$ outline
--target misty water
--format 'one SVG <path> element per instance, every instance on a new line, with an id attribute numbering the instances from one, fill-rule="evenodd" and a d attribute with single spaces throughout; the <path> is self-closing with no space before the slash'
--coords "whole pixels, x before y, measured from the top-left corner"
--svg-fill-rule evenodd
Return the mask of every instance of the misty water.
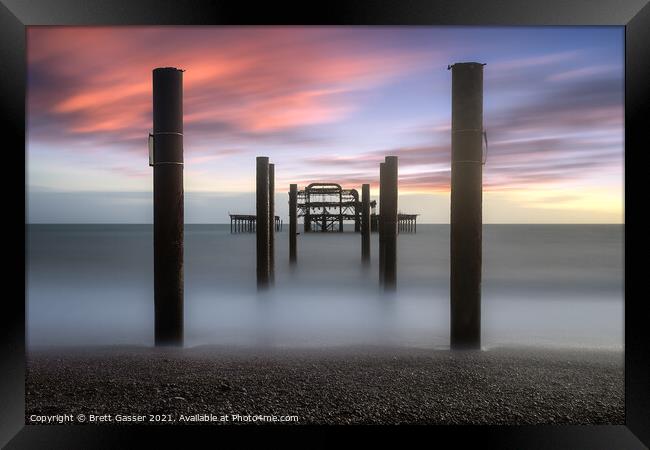
<path id="1" fill-rule="evenodd" d="M 185 333 L 187 346 L 208 344 L 227 345 L 320 346 L 369 344 L 445 348 L 449 346 L 449 225 L 418 225 L 417 234 L 398 235 L 398 289 L 394 295 L 384 295 L 378 285 L 377 234 L 372 235 L 372 261 L 366 268 L 360 263 L 360 235 L 352 232 L 299 234 L 298 239 L 298 264 L 292 269 L 288 263 L 288 227 L 276 235 L 276 281 L 272 290 L 258 295 L 255 279 L 255 234 L 230 234 L 230 225 L 185 225 Z M 483 241 L 482 328 L 483 347 L 514 345 L 623 348 L 623 225 L 485 225 Z M 151 345 L 153 341 L 153 251 L 151 225 L 28 225 L 27 325 L 28 345 Z"/>

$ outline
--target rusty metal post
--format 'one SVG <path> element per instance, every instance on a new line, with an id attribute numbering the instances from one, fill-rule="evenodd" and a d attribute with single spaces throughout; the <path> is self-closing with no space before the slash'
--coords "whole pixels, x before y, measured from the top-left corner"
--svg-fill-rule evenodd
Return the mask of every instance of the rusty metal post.
<path id="1" fill-rule="evenodd" d="M 361 248 L 362 256 L 362 261 L 367 264 L 370 259 L 370 184 L 362 184 L 362 199 L 361 232 L 362 244 Z"/>
<path id="2" fill-rule="evenodd" d="M 271 284 L 275 281 L 274 264 L 275 222 L 274 198 L 275 188 L 275 181 L 274 164 L 270 163 L 269 166 L 269 280 Z"/>
<path id="3" fill-rule="evenodd" d="M 354 231 L 356 232 L 360 232 L 361 230 L 361 203 L 358 198 L 358 193 L 356 199 L 355 197 L 354 222 Z"/>
<path id="4" fill-rule="evenodd" d="M 378 228 L 379 250 L 378 256 L 379 276 L 379 281 L 383 286 L 385 271 L 385 257 L 384 226 L 383 213 L 385 209 L 385 197 L 386 193 L 385 178 L 385 163 L 381 162 L 380 165 L 380 171 L 379 182 L 380 186 L 379 201 Z"/>
<path id="5" fill-rule="evenodd" d="M 263 289 L 268 287 L 270 279 L 269 230 L 269 157 L 256 157 L 256 229 L 257 251 L 257 283 L 258 289 Z"/>
<path id="6" fill-rule="evenodd" d="M 343 194 L 342 189 L 339 193 L 339 226 L 338 230 L 339 232 L 343 232 L 343 211 L 342 200 Z"/>
<path id="7" fill-rule="evenodd" d="M 395 156 L 386 156 L 384 165 L 386 193 L 384 199 L 386 208 L 382 208 L 382 215 L 384 219 L 384 257 L 385 261 L 384 266 L 384 286 L 386 290 L 392 290 L 396 289 L 397 257 L 398 193 L 398 158 Z"/>
<path id="8" fill-rule="evenodd" d="M 303 220 L 304 220 L 303 228 L 305 233 L 311 232 L 311 214 L 310 195 L 310 191 L 309 187 L 305 187 L 305 212 Z"/>
<path id="9" fill-rule="evenodd" d="M 183 276 L 184 224 L 183 152 L 183 71 L 176 68 L 166 67 L 153 69 L 153 153 L 149 163 L 153 166 L 154 273 L 155 345 L 183 345 L 184 282 Z"/>
<path id="10" fill-rule="evenodd" d="M 451 210 L 450 271 L 451 333 L 450 340 L 452 348 L 481 349 L 481 280 L 482 258 L 482 163 L 483 109 L 483 64 L 472 62 L 455 64 L 450 67 L 452 71 L 452 137 Z"/>
<path id="11" fill-rule="evenodd" d="M 297 184 L 290 184 L 289 201 L 289 215 L 290 219 L 289 238 L 289 258 L 291 264 L 295 264 L 297 260 Z"/>

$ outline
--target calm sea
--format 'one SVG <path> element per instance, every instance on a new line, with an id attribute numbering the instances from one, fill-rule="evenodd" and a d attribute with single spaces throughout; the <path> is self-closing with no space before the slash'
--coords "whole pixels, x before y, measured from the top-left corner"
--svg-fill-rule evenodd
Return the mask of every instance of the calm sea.
<path id="1" fill-rule="evenodd" d="M 255 279 L 255 234 L 230 234 L 230 225 L 185 225 L 185 311 L 186 345 L 214 344 L 299 346 L 383 344 L 444 348 L 449 344 L 449 225 L 418 225 L 417 234 L 401 234 L 398 239 L 398 290 L 393 296 L 385 296 L 378 287 L 377 234 L 372 234 L 372 260 L 369 268 L 360 264 L 360 235 L 351 232 L 299 234 L 298 239 L 298 264 L 293 270 L 288 263 L 288 227 L 276 235 L 276 281 L 274 289 L 263 295 L 257 294 Z M 483 240 L 482 329 L 484 347 L 519 345 L 623 348 L 623 225 L 485 225 Z M 58 345 L 153 344 L 153 250 L 151 225 L 28 225 L 27 327 L 29 345 Z"/>

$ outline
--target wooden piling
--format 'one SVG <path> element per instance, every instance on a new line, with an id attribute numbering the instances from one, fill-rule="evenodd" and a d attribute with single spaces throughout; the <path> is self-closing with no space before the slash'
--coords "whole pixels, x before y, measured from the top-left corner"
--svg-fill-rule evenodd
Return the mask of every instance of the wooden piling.
<path id="1" fill-rule="evenodd" d="M 379 281 L 383 286 L 385 271 L 385 258 L 384 225 L 384 221 L 382 216 L 385 209 L 385 197 L 386 193 L 385 176 L 386 178 L 385 169 L 385 163 L 381 162 L 380 165 L 380 177 L 379 185 L 380 183 L 379 204 L 378 227 L 379 250 L 378 253 Z"/>
<path id="2" fill-rule="evenodd" d="M 297 184 L 290 184 L 289 199 L 289 215 L 290 219 L 289 238 L 289 258 L 291 264 L 295 264 L 297 261 Z"/>
<path id="3" fill-rule="evenodd" d="M 269 166 L 269 279 L 270 283 L 273 283 L 275 279 L 274 266 L 275 220 L 274 199 L 275 186 L 274 181 L 275 181 L 274 164 L 270 163 Z"/>
<path id="4" fill-rule="evenodd" d="M 367 264 L 370 260 L 370 184 L 362 184 L 362 203 L 361 226 L 361 234 L 362 246 L 361 244 L 362 261 Z"/>
<path id="5" fill-rule="evenodd" d="M 452 71 L 452 137 L 451 208 L 450 273 L 451 331 L 450 342 L 453 349 L 461 348 L 480 349 L 481 343 L 481 279 L 482 257 L 482 163 L 483 107 L 483 64 L 471 62 L 455 64 L 450 67 Z"/>
<path id="6" fill-rule="evenodd" d="M 398 158 L 395 156 L 387 156 L 385 159 L 384 171 L 385 175 L 385 187 L 386 192 L 384 197 L 385 207 L 382 207 L 382 215 L 384 223 L 384 286 L 386 290 L 393 290 L 396 288 L 397 256 L 397 235 L 398 201 Z"/>
<path id="7" fill-rule="evenodd" d="M 306 233 L 311 231 L 311 213 L 310 196 L 310 192 L 309 187 L 306 187 L 304 193 L 305 191 L 305 212 L 303 220 L 304 220 L 303 231 Z"/>
<path id="8" fill-rule="evenodd" d="M 343 210 L 342 201 L 343 197 L 342 192 L 339 192 L 339 225 L 338 230 L 339 232 L 343 232 L 343 222 L 344 224 L 343 215 Z"/>
<path id="9" fill-rule="evenodd" d="M 183 269 L 184 231 L 183 144 L 183 71 L 175 68 L 167 67 L 153 69 L 153 162 L 153 201 L 154 241 L 154 271 L 155 345 L 183 345 L 183 314 L 184 292 Z"/>
<path id="10" fill-rule="evenodd" d="M 357 194 L 356 199 L 355 197 L 354 222 L 354 231 L 357 232 L 361 232 L 361 218 L 362 214 L 361 209 L 362 206 Z"/>
<path id="11" fill-rule="evenodd" d="M 268 287 L 270 279 L 270 257 L 269 252 L 270 248 L 269 241 L 269 215 L 270 211 L 269 204 L 269 157 L 256 157 L 256 229 L 257 251 L 257 283 L 258 289 L 263 289 Z"/>

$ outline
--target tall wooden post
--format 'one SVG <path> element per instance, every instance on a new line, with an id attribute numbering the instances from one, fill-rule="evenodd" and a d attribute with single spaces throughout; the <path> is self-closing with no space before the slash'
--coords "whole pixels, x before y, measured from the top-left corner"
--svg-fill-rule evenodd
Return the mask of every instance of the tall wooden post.
<path id="1" fill-rule="evenodd" d="M 269 279 L 270 283 L 273 283 L 275 279 L 274 266 L 274 252 L 275 230 L 275 221 L 274 198 L 275 187 L 274 180 L 275 182 L 274 164 L 270 163 L 269 166 Z"/>
<path id="2" fill-rule="evenodd" d="M 153 166 L 154 273 L 155 345 L 183 345 L 184 282 L 183 276 L 184 224 L 183 153 L 183 71 L 175 68 L 166 67 L 153 69 L 153 154 L 150 162 Z"/>
<path id="3" fill-rule="evenodd" d="M 257 283 L 258 289 L 263 289 L 268 287 L 270 278 L 269 231 L 269 157 L 256 157 L 256 229 L 257 251 Z"/>
<path id="4" fill-rule="evenodd" d="M 289 258 L 291 264 L 295 264 L 297 260 L 297 184 L 290 184 L 289 199 L 289 215 L 290 219 L 289 238 Z"/>
<path id="5" fill-rule="evenodd" d="M 379 250 L 378 258 L 379 274 L 379 281 L 383 286 L 385 271 L 385 253 L 384 230 L 384 226 L 383 213 L 385 209 L 385 197 L 386 193 L 385 178 L 385 163 L 381 162 L 380 165 L 380 178 L 379 182 L 380 186 L 379 201 L 378 228 Z"/>
<path id="6" fill-rule="evenodd" d="M 482 258 L 482 162 L 483 108 L 483 64 L 471 62 L 454 64 L 450 67 L 452 71 L 452 135 L 451 212 L 451 238 L 450 242 L 451 258 L 450 274 L 451 348 L 462 348 L 481 349 L 481 280 Z"/>
<path id="7" fill-rule="evenodd" d="M 339 225 L 338 230 L 339 232 L 343 232 L 343 213 L 342 198 L 343 196 L 342 189 L 339 193 Z"/>
<path id="8" fill-rule="evenodd" d="M 365 263 L 369 263 L 370 257 L 370 184 L 362 184 L 362 201 L 361 230 L 362 246 L 361 244 L 362 260 Z"/>
<path id="9" fill-rule="evenodd" d="M 397 239 L 398 205 L 398 158 L 395 156 L 386 156 L 384 167 L 386 192 L 384 199 L 386 208 L 382 208 L 382 215 L 384 219 L 384 254 L 385 263 L 384 286 L 386 290 L 394 290 L 396 286 L 397 259 Z"/>
<path id="10" fill-rule="evenodd" d="M 361 230 L 361 215 L 362 217 L 361 208 L 361 202 L 359 201 L 358 194 L 355 198 L 354 219 L 354 231 L 356 232 L 360 232 Z"/>
<path id="11" fill-rule="evenodd" d="M 307 186 L 305 189 L 305 213 L 303 218 L 304 222 L 303 228 L 305 233 L 311 232 L 311 216 L 310 195 L 310 191 Z"/>

